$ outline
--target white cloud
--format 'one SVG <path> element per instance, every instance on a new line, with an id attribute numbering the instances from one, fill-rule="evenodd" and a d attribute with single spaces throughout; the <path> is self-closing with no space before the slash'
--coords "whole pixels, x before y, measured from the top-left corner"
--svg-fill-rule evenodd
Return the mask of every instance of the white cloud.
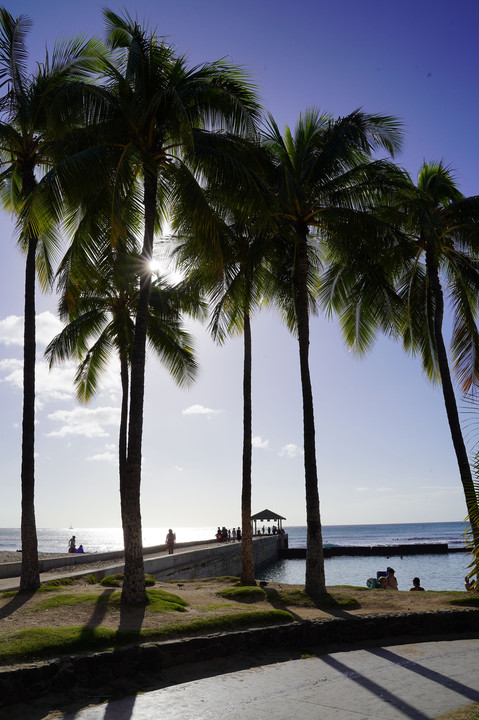
<path id="1" fill-rule="evenodd" d="M 178 466 L 174 466 L 174 469 L 178 472 L 182 472 L 185 470 L 182 467 Z"/>
<path id="2" fill-rule="evenodd" d="M 46 361 L 42 359 L 36 361 L 35 372 L 35 391 L 37 408 L 42 408 L 47 402 L 73 400 L 76 396 L 74 381 L 77 368 L 77 361 L 66 361 L 60 365 L 56 365 L 50 369 Z M 23 360 L 9 358 L 0 360 L 0 383 L 5 382 L 17 390 L 23 391 Z M 118 364 L 114 359 L 109 367 L 109 371 L 105 372 L 100 379 L 99 394 L 104 391 L 109 397 L 111 402 L 115 402 L 121 389 L 119 372 L 116 372 Z"/>
<path id="3" fill-rule="evenodd" d="M 112 453 L 107 451 L 107 452 L 95 454 L 96 455 L 89 456 L 85 459 L 88 461 L 99 461 L 114 462 L 118 460 L 117 456 Z"/>
<path id="4" fill-rule="evenodd" d="M 299 446 L 295 444 L 291 443 L 284 446 L 279 453 L 280 456 L 293 458 L 304 454 L 303 449 Z"/>
<path id="5" fill-rule="evenodd" d="M 0 321 L 0 343 L 7 345 L 23 345 L 23 317 L 13 316 L 9 316 Z"/>
<path id="6" fill-rule="evenodd" d="M 35 368 L 35 391 L 37 402 L 41 404 L 49 400 L 65 400 L 72 399 L 75 393 L 73 383 L 75 372 L 75 363 L 67 363 L 63 366 L 54 368 L 50 371 L 46 362 L 37 362 Z M 0 361 L 0 382 L 4 382 L 9 384 L 16 389 L 23 390 L 23 361 L 14 359 L 5 359 Z"/>
<path id="7" fill-rule="evenodd" d="M 47 311 L 36 315 L 36 340 L 38 344 L 45 346 L 61 331 L 63 326 L 61 322 L 53 313 Z M 0 343 L 7 345 L 14 345 L 23 346 L 24 320 L 23 316 L 17 316 L 11 315 L 0 321 Z"/>
<path id="8" fill-rule="evenodd" d="M 390 487 L 380 487 L 376 488 L 377 493 L 378 492 L 384 493 L 383 492 L 387 493 L 390 492 L 394 492 L 394 489 Z"/>
<path id="9" fill-rule="evenodd" d="M 197 404 L 189 407 L 183 410 L 181 414 L 188 415 L 204 415 L 211 416 L 219 414 L 225 411 L 221 410 L 208 408 L 202 405 Z"/>
<path id="10" fill-rule="evenodd" d="M 252 439 L 252 446 L 255 448 L 267 448 L 269 444 L 269 440 L 264 440 L 259 436 L 254 436 Z"/>
<path id="11" fill-rule="evenodd" d="M 120 408 L 104 407 L 93 409 L 78 407 L 73 410 L 59 410 L 48 415 L 48 419 L 62 423 L 61 429 L 45 434 L 49 437 L 65 437 L 71 435 L 75 435 L 89 437 L 103 437 L 111 435 L 104 428 L 105 425 L 118 427 L 120 416 Z"/>
<path id="12" fill-rule="evenodd" d="M 365 487 L 357 487 L 356 490 L 356 492 L 368 492 L 369 490 L 369 488 Z"/>

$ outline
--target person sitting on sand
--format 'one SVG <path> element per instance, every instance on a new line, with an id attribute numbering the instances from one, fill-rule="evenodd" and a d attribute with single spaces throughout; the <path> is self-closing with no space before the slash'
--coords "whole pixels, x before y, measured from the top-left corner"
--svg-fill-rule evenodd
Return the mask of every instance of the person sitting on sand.
<path id="1" fill-rule="evenodd" d="M 410 591 L 422 591 L 426 590 L 420 585 L 420 578 L 418 577 L 414 577 L 413 580 L 413 587 L 410 588 Z"/>
<path id="2" fill-rule="evenodd" d="M 380 576 L 377 581 L 379 584 L 379 588 L 382 589 L 387 589 L 388 587 L 388 578 L 385 576 Z"/>
<path id="3" fill-rule="evenodd" d="M 84 552 L 83 545 L 80 544 L 78 548 L 76 549 L 76 553 L 83 554 Z"/>
<path id="4" fill-rule="evenodd" d="M 387 567 L 387 583 L 389 588 L 396 590 L 398 590 L 398 583 L 396 578 L 394 574 L 395 572 L 393 568 L 389 567 Z"/>

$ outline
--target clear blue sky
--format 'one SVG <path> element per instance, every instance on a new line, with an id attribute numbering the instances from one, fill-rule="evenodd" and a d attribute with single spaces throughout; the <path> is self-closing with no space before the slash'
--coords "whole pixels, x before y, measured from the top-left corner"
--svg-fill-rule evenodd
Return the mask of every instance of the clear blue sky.
<path id="1" fill-rule="evenodd" d="M 195 64 L 224 57 L 246 67 L 257 84 L 265 107 L 281 126 L 295 124 L 300 112 L 313 105 L 339 116 L 362 106 L 366 111 L 394 114 L 404 121 L 404 150 L 398 160 L 414 177 L 423 160 L 443 160 L 454 167 L 463 193 L 479 194 L 478 95 L 477 90 L 479 9 L 471 2 L 421 1 L 396 3 L 345 1 L 335 4 L 321 0 L 287 2 L 148 0 L 124 5 L 164 35 Z M 440 390 L 423 378 L 419 359 L 406 357 L 400 346 L 382 338 L 369 356 L 359 362 L 347 352 L 335 322 L 316 317 L 312 322 L 311 365 L 315 402 L 321 510 L 324 524 L 463 520 L 465 508 Z M 153 356 L 148 359 L 144 437 L 144 464 L 142 490 L 143 526 L 236 525 L 240 522 L 242 399 L 242 340 L 234 338 L 222 348 L 215 347 L 203 328 L 194 329 L 201 371 L 197 383 L 190 390 L 179 390 Z M 38 527 L 119 526 L 120 520 L 116 452 L 120 386 L 114 366 L 101 394 L 86 408 L 75 403 L 72 386 L 73 368 L 63 368 L 49 375 L 42 358 L 44 347 L 56 329 L 56 297 L 37 295 L 38 327 L 36 506 Z M 305 523 L 301 401 L 296 343 L 273 312 L 259 314 L 253 325 L 254 400 L 253 513 L 267 507 L 287 517 L 286 526 Z M 14 242 L 10 220 L 1 214 L 2 260 L 0 267 L 0 401 L 2 406 L 0 440 L 2 493 L 0 527 L 17 527 L 20 522 L 21 358 L 24 264 Z M 27 13 L 34 23 L 29 39 L 30 61 L 41 60 L 57 38 L 76 33 L 103 34 L 102 3 L 93 1 L 6 2 L 11 14 Z M 124 6 L 111 3 L 108 7 L 121 12 Z"/>

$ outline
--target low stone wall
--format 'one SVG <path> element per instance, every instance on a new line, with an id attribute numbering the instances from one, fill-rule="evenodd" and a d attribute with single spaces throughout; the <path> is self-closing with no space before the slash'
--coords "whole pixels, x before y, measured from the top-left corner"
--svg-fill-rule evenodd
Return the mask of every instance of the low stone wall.
<path id="1" fill-rule="evenodd" d="M 337 618 L 308 622 L 294 622 L 283 625 L 164 642 L 148 643 L 107 651 L 66 657 L 29 666 L 21 669 L 0 671 L 0 705 L 4 707 L 21 702 L 25 703 L 48 693 L 65 693 L 70 700 L 76 692 L 103 692 L 108 698 L 117 693 L 134 692 L 153 684 L 163 669 L 185 664 L 216 659 L 238 653 L 256 655 L 259 650 L 289 650 L 293 655 L 308 650 L 323 654 L 336 648 L 358 644 L 382 645 L 402 639 L 412 642 L 447 636 L 479 637 L 479 609 L 431 612 Z"/>
<path id="2" fill-rule="evenodd" d="M 176 544 L 174 553 L 170 555 L 166 554 L 166 545 L 144 548 L 145 555 L 151 555 L 158 551 L 158 557 L 146 557 L 144 561 L 145 571 L 154 575 L 159 579 L 189 579 L 230 575 L 240 576 L 241 570 L 241 542 L 231 542 L 219 543 L 214 539 L 210 541 L 203 541 Z M 59 567 L 72 567 L 72 575 L 78 576 L 93 572 L 100 579 L 108 574 L 124 572 L 124 564 L 114 562 L 124 557 L 124 551 L 80 555 L 66 553 L 61 556 L 39 560 L 40 574 Z M 256 572 L 278 560 L 280 549 L 288 539 L 286 535 L 253 537 L 253 552 Z M 0 578 L 18 578 L 21 572 L 21 562 L 0 564 Z M 111 565 L 105 569 L 88 570 L 89 563 L 111 560 Z"/>
<path id="3" fill-rule="evenodd" d="M 324 557 L 355 556 L 382 556 L 387 557 L 432 554 L 445 554 L 455 551 L 460 551 L 467 552 L 466 548 L 449 549 L 447 543 L 422 543 L 420 544 L 410 544 L 379 546 L 335 546 L 331 547 L 325 546 L 323 549 Z M 306 548 L 287 548 L 280 551 L 280 557 L 287 559 L 304 559 L 306 556 Z"/>
<path id="4" fill-rule="evenodd" d="M 216 577 L 228 575 L 237 576 L 241 575 L 241 542 L 229 542 L 227 543 L 218 543 L 212 548 L 204 548 L 189 552 L 176 553 L 145 561 L 145 570 L 161 580 L 180 579 L 191 579 L 209 577 Z M 273 563 L 278 559 L 282 536 L 268 536 L 253 539 L 253 551 L 255 571 Z"/>
<path id="5" fill-rule="evenodd" d="M 100 553 L 87 553 L 83 554 L 69 553 L 65 553 L 54 557 L 39 559 L 39 572 L 43 573 L 59 567 L 73 566 L 76 569 L 88 564 L 93 563 L 119 559 L 124 557 L 124 550 L 119 550 Z M 20 561 L 0 564 L 0 578 L 4 578 L 19 577 L 21 573 L 21 559 Z M 209 540 L 195 541 L 175 544 L 176 549 L 180 549 L 202 545 L 210 544 L 216 546 L 218 542 L 214 539 Z M 167 548 L 166 544 L 148 547 L 143 549 L 144 554 L 164 553 Z"/>

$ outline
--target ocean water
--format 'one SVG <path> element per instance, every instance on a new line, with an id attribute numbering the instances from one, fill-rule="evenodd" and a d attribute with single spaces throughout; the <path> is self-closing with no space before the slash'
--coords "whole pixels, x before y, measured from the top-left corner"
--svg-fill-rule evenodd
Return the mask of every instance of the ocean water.
<path id="1" fill-rule="evenodd" d="M 68 542 L 72 535 L 76 535 L 76 545 L 83 545 L 85 552 L 90 553 L 122 550 L 124 546 L 122 528 L 37 528 L 38 552 L 61 553 L 68 551 Z M 176 534 L 177 542 L 186 542 L 209 539 L 215 536 L 216 528 L 210 527 L 185 527 L 183 528 L 173 528 Z M 14 551 L 21 548 L 21 534 L 20 529 L 0 529 L 0 551 L 4 550 Z M 143 528 L 143 544 L 145 548 L 159 545 L 164 543 L 168 528 Z"/>
<path id="2" fill-rule="evenodd" d="M 375 577 L 378 570 L 385 570 L 388 565 L 394 568 L 400 590 L 409 590 L 412 585 L 412 578 L 416 576 L 420 577 L 422 587 L 431 590 L 464 590 L 464 580 L 471 558 L 466 552 L 455 552 L 442 555 L 386 556 L 356 557 L 343 556 L 325 559 L 325 571 L 327 585 L 352 585 L 365 586 L 368 577 Z M 427 523 L 376 525 L 323 526 L 323 545 L 391 545 L 421 543 L 446 543 L 452 548 L 464 548 L 464 522 L 449 522 L 445 523 Z M 303 584 L 305 580 L 305 559 L 279 561 L 262 572 L 261 579 L 292 584 Z M 286 528 L 290 547 L 306 547 L 306 528 L 300 527 Z"/>
<path id="3" fill-rule="evenodd" d="M 418 575 L 424 588 L 434 590 L 463 590 L 470 556 L 462 551 L 442 555 L 422 555 L 399 557 L 351 557 L 347 556 L 324 559 L 327 585 L 348 584 L 365 586 L 367 578 L 376 575 L 376 571 L 385 569 L 388 564 L 394 567 L 400 589 L 409 589 L 412 585 L 412 578 Z M 446 543 L 452 548 L 464 547 L 464 524 L 460 522 L 426 523 L 379 525 L 349 525 L 323 526 L 323 541 L 325 545 L 393 545 L 411 543 Z M 67 552 L 69 538 L 75 533 L 77 545 L 82 544 L 86 552 L 93 553 L 123 549 L 123 537 L 121 528 L 38 528 L 37 532 L 39 552 Z M 281 560 L 261 573 L 261 579 L 294 584 L 303 584 L 305 579 L 305 560 Z M 178 542 L 199 541 L 214 538 L 217 527 L 184 527 L 174 529 Z M 21 548 L 20 529 L 0 529 L 0 550 L 14 551 Z M 143 544 L 145 548 L 164 543 L 168 528 L 143 528 Z M 306 526 L 289 527 L 285 526 L 290 547 L 306 548 Z"/>

